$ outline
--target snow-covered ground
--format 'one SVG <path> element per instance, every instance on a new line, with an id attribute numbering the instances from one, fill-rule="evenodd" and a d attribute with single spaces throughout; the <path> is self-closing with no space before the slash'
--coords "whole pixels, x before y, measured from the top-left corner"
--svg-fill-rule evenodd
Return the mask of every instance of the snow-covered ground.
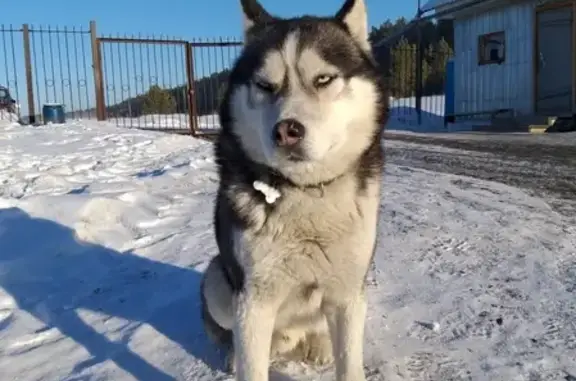
<path id="1" fill-rule="evenodd" d="M 386 127 L 387 130 L 414 131 L 427 132 L 443 132 L 448 129 L 444 126 L 444 95 L 436 96 L 423 97 L 421 102 L 422 112 L 422 117 L 421 124 L 418 123 L 418 119 L 416 111 L 416 97 L 406 98 L 390 98 L 390 108 L 389 121 Z"/>
<path id="2" fill-rule="evenodd" d="M 428 132 L 416 130 L 398 129 L 391 128 L 386 131 L 386 135 L 398 138 L 404 137 L 408 139 L 413 138 L 438 139 L 458 141 L 467 140 L 465 141 L 487 142 L 491 141 L 495 144 L 508 143 L 535 143 L 556 146 L 569 146 L 576 147 L 576 132 L 533 134 L 526 132 L 509 132 L 505 133 L 499 132 L 473 132 L 464 130 L 454 131 L 440 131 Z"/>
<path id="3" fill-rule="evenodd" d="M 15 113 L 8 112 L 7 110 L 0 110 L 0 127 L 8 125 L 13 123 L 17 123 L 19 119 L 19 116 Z"/>
<path id="4" fill-rule="evenodd" d="M 222 355 L 207 341 L 200 323 L 198 285 L 208 259 L 216 253 L 211 221 L 217 179 L 210 143 L 188 137 L 122 128 L 90 122 L 26 128 L 7 121 L 0 126 L 0 372 L 2 380 L 38 381 L 123 380 L 224 380 L 229 378 L 218 370 Z M 386 166 L 378 251 L 367 282 L 370 304 L 367 322 L 365 361 L 369 380 L 462 381 L 572 381 L 576 379 L 576 228 L 542 200 L 511 186 L 403 166 Z M 274 380 L 332 380 L 331 367 L 322 371 L 291 363 L 274 375 Z"/>
<path id="5" fill-rule="evenodd" d="M 181 129 L 188 130 L 190 127 L 190 118 L 189 114 L 149 114 L 133 118 L 110 118 L 110 121 L 121 127 L 135 128 L 164 129 Z M 219 128 L 219 123 L 218 116 L 214 114 L 199 116 L 196 121 L 197 127 L 201 130 L 207 131 L 214 130 Z"/>
<path id="6" fill-rule="evenodd" d="M 472 131 L 477 126 L 490 124 L 489 119 L 464 120 L 444 125 L 445 105 L 445 95 L 424 96 L 421 101 L 421 122 L 418 121 L 418 115 L 416 111 L 416 97 L 404 98 L 390 98 L 390 111 L 389 122 L 385 128 L 390 131 L 399 131 L 417 133 L 445 133 L 468 132 Z"/>

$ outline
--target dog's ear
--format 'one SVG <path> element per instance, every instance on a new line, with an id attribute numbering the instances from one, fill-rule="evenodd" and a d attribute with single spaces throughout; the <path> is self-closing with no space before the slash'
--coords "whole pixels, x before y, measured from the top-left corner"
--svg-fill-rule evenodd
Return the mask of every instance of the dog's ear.
<path id="1" fill-rule="evenodd" d="M 335 18 L 344 23 L 353 37 L 357 40 L 364 49 L 370 50 L 370 46 L 368 38 L 368 29 L 367 10 L 364 0 L 346 0 L 341 9 L 336 14 Z"/>
<path id="2" fill-rule="evenodd" d="M 268 13 L 258 1 L 259 0 L 241 0 L 241 5 L 243 13 L 243 25 L 244 37 L 247 38 L 250 30 L 254 26 L 263 24 L 268 23 L 274 20 L 274 17 Z"/>

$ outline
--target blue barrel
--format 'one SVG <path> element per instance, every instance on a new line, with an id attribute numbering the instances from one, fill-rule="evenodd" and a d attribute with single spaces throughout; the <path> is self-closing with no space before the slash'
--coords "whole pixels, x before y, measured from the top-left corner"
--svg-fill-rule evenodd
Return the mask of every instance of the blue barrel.
<path id="1" fill-rule="evenodd" d="M 43 120 L 44 124 L 52 123 L 57 124 L 61 124 L 65 123 L 65 115 L 64 106 L 61 104 L 44 104 L 42 112 L 43 114 Z"/>
<path id="2" fill-rule="evenodd" d="M 455 82 L 454 61 L 453 59 L 449 59 L 446 64 L 446 68 L 445 89 L 444 88 L 445 98 L 444 107 L 445 123 L 454 122 L 455 104 Z"/>

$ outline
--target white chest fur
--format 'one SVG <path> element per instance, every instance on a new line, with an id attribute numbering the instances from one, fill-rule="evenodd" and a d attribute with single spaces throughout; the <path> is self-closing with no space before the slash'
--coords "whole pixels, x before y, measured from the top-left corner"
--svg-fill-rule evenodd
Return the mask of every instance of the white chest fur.
<path id="1" fill-rule="evenodd" d="M 376 234 L 376 222 L 379 203 L 379 183 L 369 184 L 367 191 L 359 193 L 356 188 L 356 182 L 352 179 L 344 179 L 323 189 L 302 190 L 298 189 L 285 189 L 275 203 L 274 212 L 258 220 L 266 221 L 256 229 L 236 232 L 237 249 L 238 259 L 245 271 L 250 273 L 249 279 L 256 279 L 268 283 L 266 279 L 273 277 L 276 284 L 281 277 L 288 283 L 308 283 L 350 281 L 354 279 L 361 282 L 369 264 Z M 263 209 L 253 212 L 264 213 Z"/>

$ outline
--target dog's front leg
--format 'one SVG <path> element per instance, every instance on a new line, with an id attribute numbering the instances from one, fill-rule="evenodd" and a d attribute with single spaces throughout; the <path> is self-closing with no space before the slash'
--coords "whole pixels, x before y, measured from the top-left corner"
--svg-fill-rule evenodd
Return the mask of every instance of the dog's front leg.
<path id="1" fill-rule="evenodd" d="M 268 298 L 263 298 L 260 294 L 255 291 L 248 289 L 239 293 L 236 299 L 236 308 L 235 325 L 233 330 L 236 366 L 236 381 L 268 381 L 269 375 L 270 351 L 277 309 L 276 305 L 269 302 Z"/>
<path id="2" fill-rule="evenodd" d="M 347 299 L 345 304 L 343 299 L 336 303 L 328 303 L 325 307 L 325 311 L 330 331 L 333 348 L 336 371 L 336 381 L 365 381 L 365 376 L 363 366 L 363 351 L 364 329 L 367 305 L 363 291 Z"/>

